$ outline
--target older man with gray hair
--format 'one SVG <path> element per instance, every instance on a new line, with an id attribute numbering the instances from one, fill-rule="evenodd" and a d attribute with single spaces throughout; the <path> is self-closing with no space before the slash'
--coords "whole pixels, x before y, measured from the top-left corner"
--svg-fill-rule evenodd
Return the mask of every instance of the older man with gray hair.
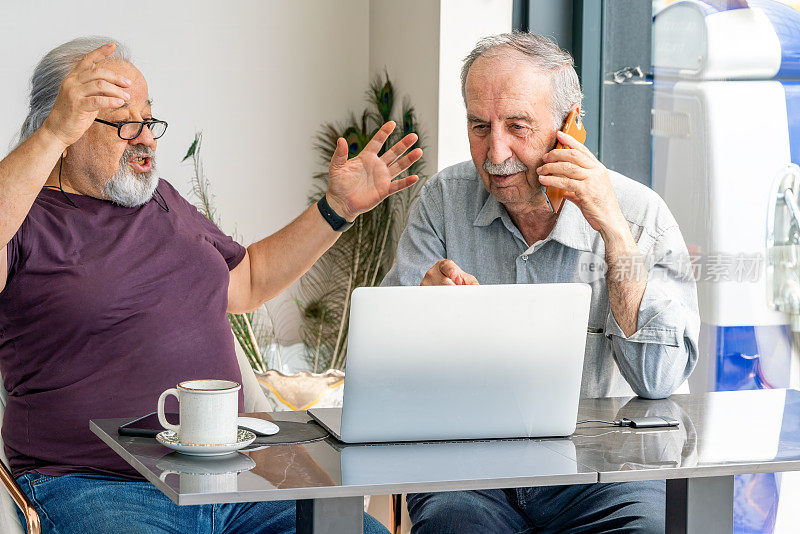
<path id="1" fill-rule="evenodd" d="M 586 147 L 560 130 L 569 112 L 580 110 L 582 94 L 571 56 L 546 37 L 521 32 L 484 38 L 466 58 L 461 75 L 472 160 L 444 169 L 425 184 L 399 244 L 396 263 L 383 281 L 384 285 L 437 285 L 589 282 L 593 288 L 581 391 L 583 397 L 627 396 L 635 394 L 648 398 L 663 398 L 674 392 L 687 378 L 696 364 L 699 323 L 695 284 L 690 274 L 686 247 L 677 224 L 662 200 L 652 190 L 604 167 Z M 665 490 L 664 481 L 576 486 L 414 494 L 407 498 L 415 533 L 556 532 L 660 532 L 664 530 Z M 559 211 L 553 212 L 542 188 L 562 189 L 566 200 Z"/>
<path id="2" fill-rule="evenodd" d="M 155 172 L 157 139 L 166 132 L 167 123 L 154 117 L 147 82 L 124 48 L 105 38 L 82 38 L 65 43 L 46 54 L 32 76 L 29 113 L 21 132 L 19 145 L 0 162 L 0 365 L 9 397 L 2 432 L 13 475 L 38 510 L 45 532 L 73 533 L 164 532 L 295 532 L 295 502 L 289 501 L 177 507 L 89 431 L 89 418 L 129 417 L 154 411 L 160 392 L 185 380 L 203 377 L 241 381 L 227 314 L 250 312 L 292 284 L 329 248 L 360 213 L 368 211 L 391 194 L 415 183 L 417 176 L 394 179 L 422 155 L 413 133 L 379 156 L 379 151 L 395 126 L 387 122 L 358 156 L 348 160 L 347 142 L 340 138 L 329 168 L 329 186 L 326 194 L 282 230 L 245 248 L 221 232 Z M 367 532 L 387 532 L 374 518 L 364 516 Z"/>

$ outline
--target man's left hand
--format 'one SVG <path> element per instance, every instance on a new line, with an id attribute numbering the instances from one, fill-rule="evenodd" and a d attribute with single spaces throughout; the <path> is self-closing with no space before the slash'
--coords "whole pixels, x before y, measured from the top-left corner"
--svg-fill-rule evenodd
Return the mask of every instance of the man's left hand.
<path id="1" fill-rule="evenodd" d="M 550 150 L 543 158 L 545 163 L 537 169 L 540 183 L 547 187 L 555 187 L 565 190 L 564 198 L 573 202 L 580 210 L 592 228 L 604 235 L 613 230 L 618 231 L 629 228 L 617 201 L 611 182 L 608 170 L 596 158 L 588 148 L 568 134 L 557 131 L 558 141 L 567 148 Z"/>
<path id="2" fill-rule="evenodd" d="M 418 148 L 406 153 L 416 142 L 418 138 L 416 134 L 409 134 L 379 157 L 379 151 L 397 125 L 391 121 L 384 124 L 358 156 L 348 160 L 348 148 L 346 140 L 340 137 L 329 168 L 329 184 L 326 196 L 329 204 L 338 214 L 349 221 L 353 221 L 357 215 L 371 210 L 387 197 L 412 185 L 418 181 L 418 176 L 414 175 L 396 180 L 393 179 L 407 169 L 422 156 L 422 150 Z"/>

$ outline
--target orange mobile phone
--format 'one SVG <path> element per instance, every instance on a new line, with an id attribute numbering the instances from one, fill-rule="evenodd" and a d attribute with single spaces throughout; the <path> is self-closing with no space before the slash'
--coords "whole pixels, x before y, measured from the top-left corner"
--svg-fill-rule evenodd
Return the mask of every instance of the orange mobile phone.
<path id="1" fill-rule="evenodd" d="M 584 143 L 586 138 L 586 131 L 580 118 L 579 110 L 573 110 L 567 117 L 561 131 L 573 137 L 581 143 Z M 544 192 L 549 206 L 554 213 L 559 213 L 563 205 L 564 195 L 564 190 L 554 187 L 549 187 L 541 186 Z M 555 148 L 559 149 L 567 147 L 558 142 Z"/>

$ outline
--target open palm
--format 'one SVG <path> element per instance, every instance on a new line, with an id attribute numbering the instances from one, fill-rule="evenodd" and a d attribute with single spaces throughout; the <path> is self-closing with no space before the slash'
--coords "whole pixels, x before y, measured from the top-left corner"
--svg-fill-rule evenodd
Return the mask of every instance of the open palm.
<path id="1" fill-rule="evenodd" d="M 412 185 L 418 181 L 418 176 L 414 175 L 395 180 L 398 175 L 407 169 L 422 156 L 422 150 L 418 148 L 406 153 L 417 140 L 417 134 L 409 134 L 380 156 L 379 151 L 397 125 L 391 120 L 383 125 L 357 157 L 347 160 L 348 150 L 347 143 L 343 138 L 339 138 L 329 169 L 328 201 L 332 208 L 350 222 L 358 215 L 372 209 L 387 197 Z"/>

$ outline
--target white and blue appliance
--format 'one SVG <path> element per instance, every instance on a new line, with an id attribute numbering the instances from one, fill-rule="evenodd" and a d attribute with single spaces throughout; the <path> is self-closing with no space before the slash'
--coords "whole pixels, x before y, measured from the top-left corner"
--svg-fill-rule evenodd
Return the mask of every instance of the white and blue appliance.
<path id="1" fill-rule="evenodd" d="M 655 15 L 653 29 L 654 88 L 652 186 L 662 195 L 678 221 L 694 264 L 701 318 L 700 361 L 689 382 L 692 392 L 800 387 L 800 366 L 797 358 L 800 336 L 800 210 L 797 206 L 800 189 L 800 121 L 800 11 L 776 0 L 693 0 L 674 3 Z M 761 474 L 736 476 L 734 516 L 736 532 L 800 532 L 800 508 L 792 502 L 800 494 L 800 475 Z M 765 458 L 778 452 L 778 435 L 765 442 Z M 726 451 L 704 451 L 709 457 Z M 733 425 L 737 414 L 728 414 Z M 736 446 L 717 443 L 716 447 Z"/>

